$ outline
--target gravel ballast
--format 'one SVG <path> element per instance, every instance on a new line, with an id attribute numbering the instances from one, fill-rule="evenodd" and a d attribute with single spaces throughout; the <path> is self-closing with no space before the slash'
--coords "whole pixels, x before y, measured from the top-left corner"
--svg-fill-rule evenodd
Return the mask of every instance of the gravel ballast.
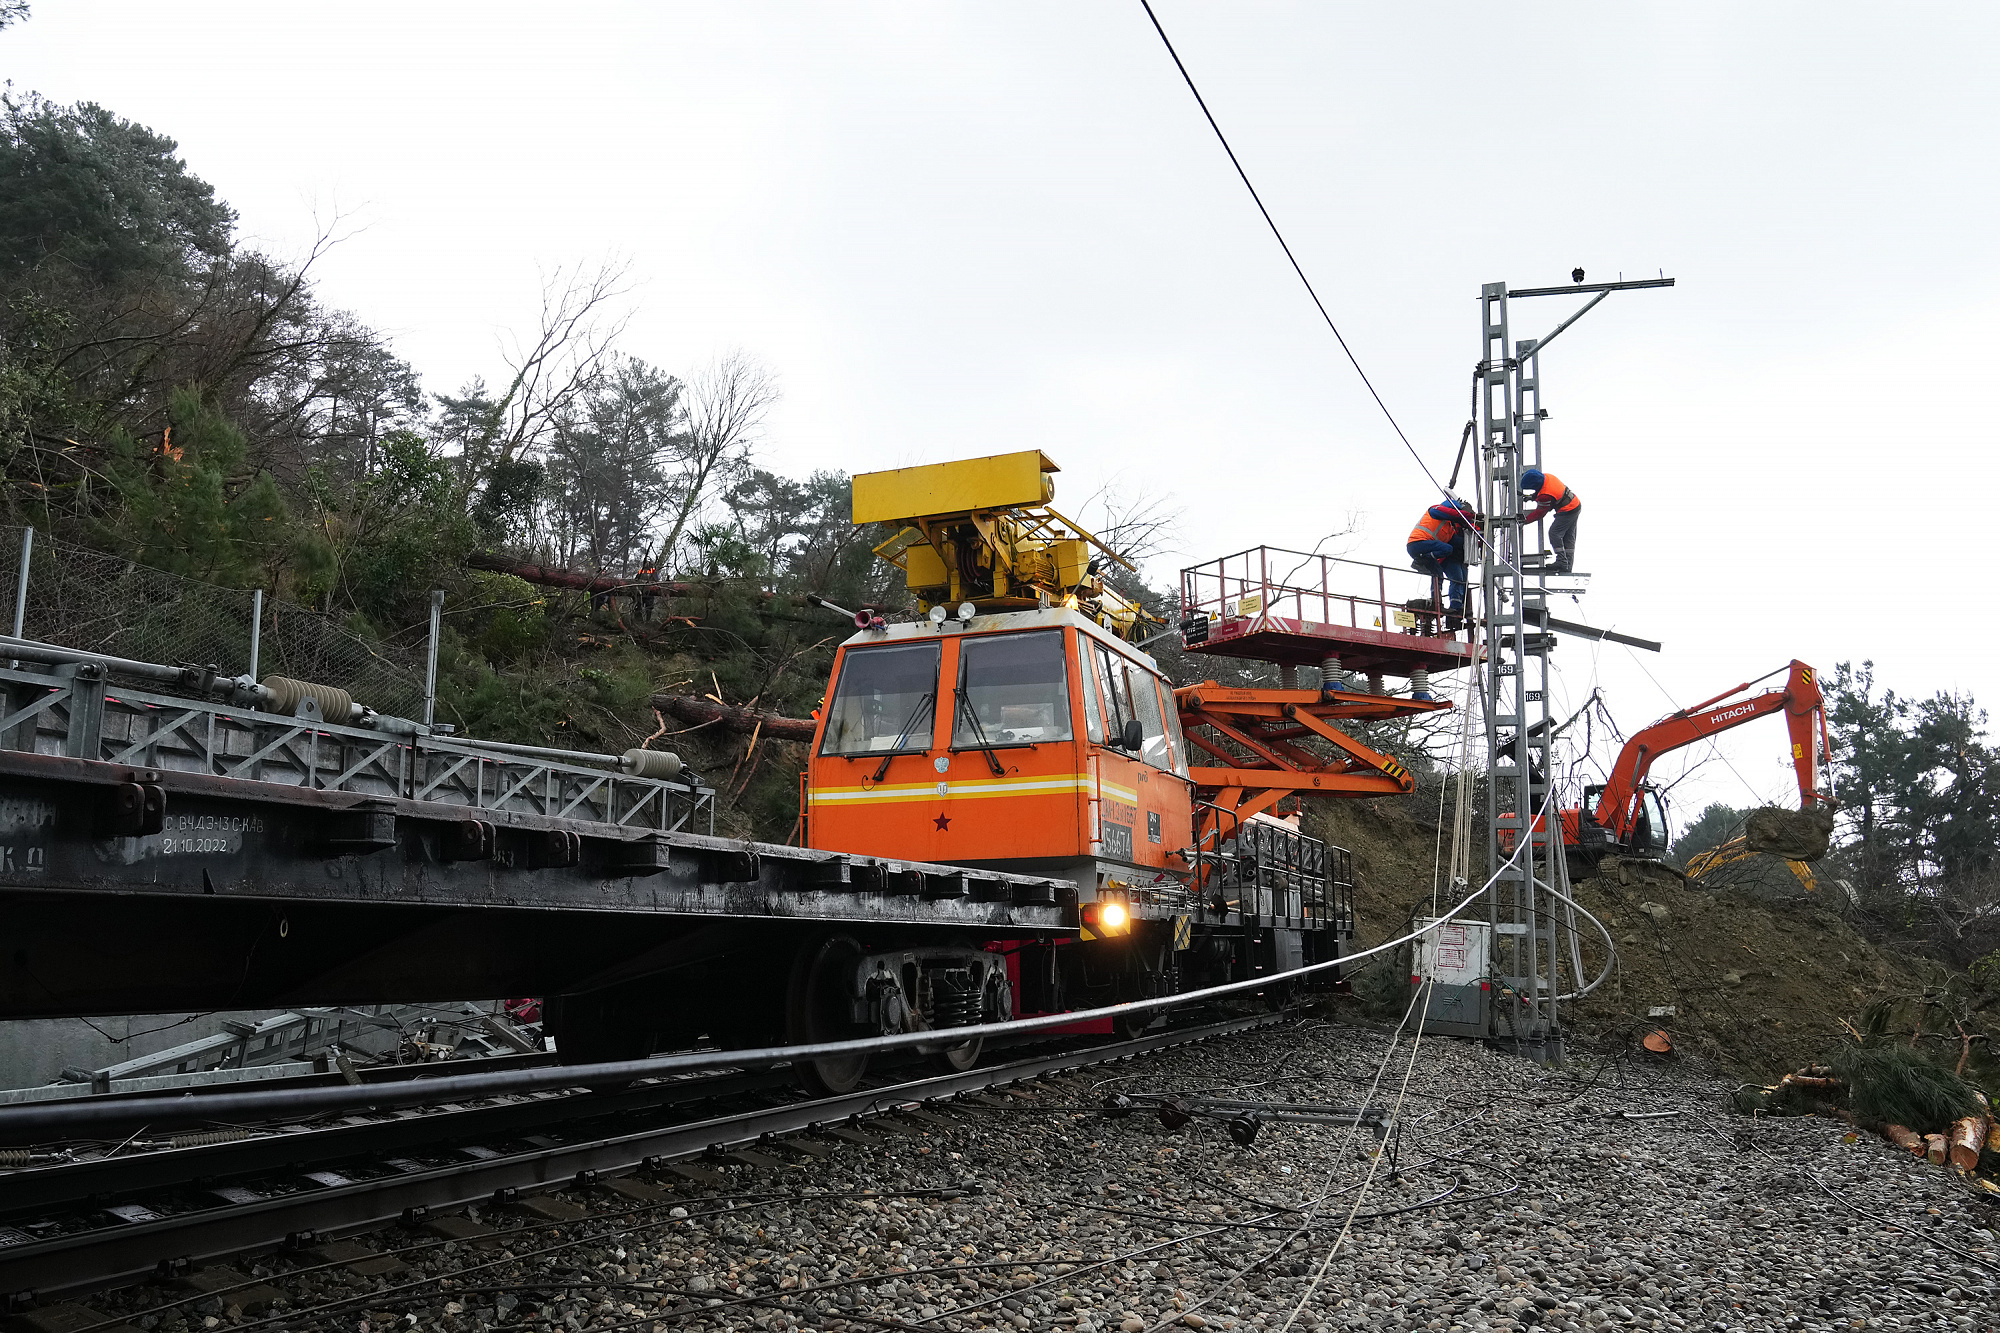
<path id="1" fill-rule="evenodd" d="M 768 1149 L 783 1165 L 721 1165 L 724 1183 L 629 1178 L 353 1238 L 348 1248 L 267 1257 L 89 1300 L 92 1316 L 159 1333 L 225 1328 L 385 1330 L 582 1329 L 1047 1329 L 1073 1333 L 1145 1333 L 1157 1329 L 1991 1329 L 2000 1318 L 2000 1211 L 1975 1200 L 1946 1172 L 1827 1119 L 1746 1119 L 1725 1109 L 1730 1085 L 1671 1068 L 1597 1059 L 1550 1071 L 1475 1044 L 1431 1037 L 1417 1050 L 1391 1159 L 1368 1129 L 1271 1121 L 1243 1148 L 1211 1117 L 1169 1133 L 1148 1108 L 1114 1120 L 1095 1110 L 1113 1092 L 1358 1106 L 1381 1068 L 1374 1104 L 1393 1107 L 1411 1048 L 1380 1030 L 1314 1019 L 1061 1076 L 867 1132 L 871 1144 L 829 1140 L 823 1156 Z M 1338 1253 L 1328 1258 L 1351 1210 L 1357 1215 Z"/>

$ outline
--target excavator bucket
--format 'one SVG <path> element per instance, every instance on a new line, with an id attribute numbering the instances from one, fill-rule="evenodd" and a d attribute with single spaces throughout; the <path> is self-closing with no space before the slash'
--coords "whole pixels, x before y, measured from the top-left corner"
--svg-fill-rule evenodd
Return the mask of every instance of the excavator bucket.
<path id="1" fill-rule="evenodd" d="M 1750 852 L 1772 855 L 1795 861 L 1815 861 L 1827 854 L 1835 822 L 1832 810 L 1824 806 L 1796 812 L 1770 806 L 1751 812 L 1746 819 L 1746 845 Z"/>

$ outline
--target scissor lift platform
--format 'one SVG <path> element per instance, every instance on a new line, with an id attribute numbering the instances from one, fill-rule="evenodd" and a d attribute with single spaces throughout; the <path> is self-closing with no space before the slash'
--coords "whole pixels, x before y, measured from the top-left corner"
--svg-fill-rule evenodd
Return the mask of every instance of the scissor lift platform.
<path id="1" fill-rule="evenodd" d="M 1375 679 L 1460 669 L 1474 663 L 1474 646 L 1447 629 L 1435 580 L 1414 571 L 1279 548 L 1257 547 L 1181 570 L 1181 631 L 1187 650 L 1296 666 L 1318 667 L 1336 657 L 1342 670 Z"/>

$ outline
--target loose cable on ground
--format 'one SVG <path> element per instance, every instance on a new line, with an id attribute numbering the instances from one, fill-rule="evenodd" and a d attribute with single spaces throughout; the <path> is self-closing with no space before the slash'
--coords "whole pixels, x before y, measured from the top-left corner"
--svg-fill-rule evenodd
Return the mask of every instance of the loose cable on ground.
<path id="1" fill-rule="evenodd" d="M 1280 1333 L 1287 1333 L 1318 1287 L 1330 1265 L 1350 1235 L 1353 1224 L 1385 1153 L 1379 1151 L 1371 1156 L 1368 1170 L 1340 1232 L 1280 1329 Z M 1424 1003 L 1395 1105 L 1395 1113 L 1400 1112 L 1421 1046 L 1424 1022 L 1434 986 L 1426 985 L 1418 988 Z"/>
<path id="2" fill-rule="evenodd" d="M 1305 1213 L 1306 1220 L 1267 1254 L 1233 1273 L 1208 1296 L 1151 1325 L 1145 1333 L 1159 1333 L 1168 1326 L 1212 1303 L 1237 1279 L 1273 1260 L 1297 1238 L 1310 1232 L 1318 1206 L 1329 1196 L 1332 1183 L 1332 1171 L 1319 1196 L 1312 1201 Z M 1413 993 L 1378 1066 L 1363 1104 L 1371 1103 L 1393 1056 L 1401 1035 L 1417 1008 L 1418 1001 L 1428 995 L 1429 988 L 1425 987 Z M 1333 1156 L 1335 1171 L 1344 1158 L 1359 1124 L 1349 1124 Z M 1378 1152 L 1371 1161 L 1378 1165 L 1383 1154 Z"/>

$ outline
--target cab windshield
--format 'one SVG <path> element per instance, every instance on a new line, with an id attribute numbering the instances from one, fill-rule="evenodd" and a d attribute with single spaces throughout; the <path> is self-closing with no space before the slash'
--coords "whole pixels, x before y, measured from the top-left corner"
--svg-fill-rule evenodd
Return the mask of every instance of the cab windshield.
<path id="1" fill-rule="evenodd" d="M 1097 680 L 1103 687 L 1106 714 L 1105 729 L 1112 740 L 1122 735 L 1126 721 L 1136 718 L 1141 723 L 1144 739 L 1140 752 L 1135 756 L 1150 766 L 1171 771 L 1177 771 L 1176 745 L 1170 738 L 1155 676 L 1101 644 L 1090 644 L 1086 651 L 1087 660 L 1095 659 Z"/>
<path id="2" fill-rule="evenodd" d="M 1062 631 L 1058 630 L 965 638 L 960 641 L 958 694 L 952 745 L 955 749 L 984 748 L 1069 740 L 1072 732 Z"/>
<path id="3" fill-rule="evenodd" d="M 847 652 L 829 706 L 828 720 L 820 754 L 837 756 L 922 751 L 930 748 L 938 682 L 941 646 L 936 640 L 921 643 L 852 649 Z"/>
<path id="4" fill-rule="evenodd" d="M 1649 788 L 1642 791 L 1638 818 L 1635 824 L 1632 841 L 1634 849 L 1642 854 L 1659 854 L 1665 851 L 1669 841 L 1669 829 L 1665 812 L 1657 792 Z"/>

